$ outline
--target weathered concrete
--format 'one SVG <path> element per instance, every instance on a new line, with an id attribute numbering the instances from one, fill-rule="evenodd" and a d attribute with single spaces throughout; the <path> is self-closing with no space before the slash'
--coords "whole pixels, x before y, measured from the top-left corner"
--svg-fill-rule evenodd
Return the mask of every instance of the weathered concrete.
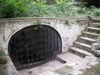
<path id="1" fill-rule="evenodd" d="M 19 71 L 20 74 L 23 75 L 81 75 L 82 74 L 85 69 L 86 71 L 86 68 L 90 68 L 92 66 L 97 64 L 98 63 L 99 63 L 97 58 L 96 57 L 91 55 L 92 56 L 88 56 L 84 58 L 82 58 L 76 55 L 69 52 L 65 52 L 67 53 L 63 53 L 57 56 L 60 58 L 67 62 L 68 63 L 62 63 L 56 60 L 51 61 L 39 66 L 29 69 L 24 69 Z"/>
<path id="2" fill-rule="evenodd" d="M 37 24 L 37 21 L 40 21 L 42 25 L 43 24 L 48 25 L 54 28 L 58 31 L 61 36 L 62 40 L 62 51 L 64 52 L 68 51 L 68 49 L 71 45 L 72 47 L 73 41 L 75 41 L 78 35 L 80 35 L 81 31 L 86 27 L 88 23 L 87 22 L 89 21 L 82 19 L 77 21 L 77 19 L 69 19 L 69 24 L 71 25 L 66 25 L 65 23 L 66 19 L 62 18 L 15 18 L 17 19 L 13 18 L 11 19 L 0 19 L 0 41 L 1 49 L 3 49 L 3 50 L 8 57 L 9 57 L 8 48 L 8 44 L 10 39 L 13 34 L 15 34 L 15 33 L 23 28 L 28 26 Z M 15 69 L 13 65 L 11 60 L 10 59 L 8 64 L 12 64 L 9 66 L 8 67 L 10 67 L 10 69 L 8 68 L 8 75 L 19 75 L 16 70 L 13 70 L 13 73 L 12 70 L 13 69 Z M 12 68 L 11 70 L 11 66 Z"/>
<path id="3" fill-rule="evenodd" d="M 23 19 L 23 18 L 21 19 L 4 19 L 2 20 L 1 18 L 0 25 L 0 42 L 3 48 L 4 51 L 5 49 L 5 52 L 8 56 L 8 43 L 12 35 L 23 28 L 28 26 L 36 24 L 36 23 L 38 20 L 42 23 L 41 24 L 49 25 L 54 28 L 60 33 L 62 40 L 62 41 L 63 45 L 62 43 L 63 49 L 61 50 L 66 51 L 67 51 L 68 47 L 72 45 L 73 42 L 85 27 L 87 24 L 88 23 L 83 21 L 81 24 L 76 22 L 76 20 L 69 20 L 70 26 L 66 25 L 65 24 L 65 19 L 61 19 L 49 18 L 27 18 Z"/>

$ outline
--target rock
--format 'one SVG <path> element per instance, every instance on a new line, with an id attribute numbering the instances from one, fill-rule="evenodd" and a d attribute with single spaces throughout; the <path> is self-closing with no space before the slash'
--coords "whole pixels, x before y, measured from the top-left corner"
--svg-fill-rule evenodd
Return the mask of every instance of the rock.
<path id="1" fill-rule="evenodd" d="M 91 47 L 91 50 L 99 50 L 100 46 L 100 43 L 93 43 Z"/>
<path id="2" fill-rule="evenodd" d="M 1 56 L 0 59 L 0 64 L 6 64 L 7 62 L 7 58 L 5 56 Z"/>
<path id="3" fill-rule="evenodd" d="M 98 42 L 96 43 L 100 43 L 100 35 L 99 35 L 96 41 Z"/>

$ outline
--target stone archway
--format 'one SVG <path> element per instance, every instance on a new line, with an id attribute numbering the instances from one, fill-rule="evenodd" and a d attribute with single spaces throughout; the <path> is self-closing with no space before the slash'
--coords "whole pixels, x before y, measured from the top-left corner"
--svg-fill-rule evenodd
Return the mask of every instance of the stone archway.
<path id="1" fill-rule="evenodd" d="M 41 64 L 51 60 L 55 58 L 57 54 L 61 53 L 62 51 L 62 42 L 61 38 L 59 34 L 55 29 L 50 26 L 44 25 L 31 25 L 33 26 L 29 26 L 22 29 L 15 33 L 11 38 L 8 45 L 8 51 L 11 58 L 13 62 L 17 69 L 20 69 L 29 67 L 33 67 Z"/>

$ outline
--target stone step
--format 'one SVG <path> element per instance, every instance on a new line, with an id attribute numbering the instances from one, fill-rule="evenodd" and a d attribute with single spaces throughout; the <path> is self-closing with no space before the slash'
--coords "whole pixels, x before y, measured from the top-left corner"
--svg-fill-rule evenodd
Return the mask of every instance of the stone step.
<path id="1" fill-rule="evenodd" d="M 96 40 L 91 38 L 85 37 L 81 37 L 83 36 L 79 37 L 80 39 L 85 40 L 91 42 L 96 42 Z"/>
<path id="2" fill-rule="evenodd" d="M 88 56 L 92 55 L 92 54 L 82 49 L 75 47 L 70 47 L 70 48 L 69 52 L 73 53 L 83 58 L 86 56 Z"/>
<path id="3" fill-rule="evenodd" d="M 98 39 L 96 38 L 100 35 L 99 34 L 97 30 L 96 32 L 91 30 L 92 31 L 87 30 L 89 31 L 82 31 L 82 36 L 89 37 L 87 38 Z"/>
<path id="4" fill-rule="evenodd" d="M 84 50 L 87 51 L 91 51 L 91 45 L 90 45 L 86 43 L 85 43 L 81 42 L 83 43 L 76 41 L 73 43 L 73 46 Z"/>
<path id="5" fill-rule="evenodd" d="M 99 34 L 86 31 L 83 31 L 84 35 L 85 34 L 96 36 L 99 36 Z"/>
<path id="6" fill-rule="evenodd" d="M 77 61 L 84 59 L 85 58 L 82 58 L 79 56 L 70 52 L 64 52 L 66 53 L 59 54 L 58 53 L 57 58 L 61 58 L 59 59 L 66 61 L 68 65 L 69 64 L 70 64 Z"/>
<path id="7" fill-rule="evenodd" d="M 100 31 L 100 28 L 92 27 L 87 27 L 87 29 L 98 31 Z"/>
<path id="8" fill-rule="evenodd" d="M 96 22 L 89 23 L 92 25 L 99 25 L 100 27 L 100 23 Z"/>
<path id="9" fill-rule="evenodd" d="M 100 28 L 100 23 L 96 22 L 98 23 L 95 22 L 93 22 L 89 24 L 91 25 L 89 26 Z"/>
<path id="10" fill-rule="evenodd" d="M 90 38 L 92 37 L 88 36 L 83 35 L 79 37 L 78 37 L 77 41 L 81 43 L 83 43 L 91 45 L 93 45 L 91 44 L 96 42 L 96 41 L 94 37 Z"/>
<path id="11" fill-rule="evenodd" d="M 77 45 L 85 47 L 90 49 L 91 47 L 92 46 L 84 43 L 81 43 L 77 41 L 75 41 L 74 44 L 78 44 Z"/>
<path id="12" fill-rule="evenodd" d="M 100 18 L 93 18 L 92 21 L 95 22 L 100 22 Z"/>

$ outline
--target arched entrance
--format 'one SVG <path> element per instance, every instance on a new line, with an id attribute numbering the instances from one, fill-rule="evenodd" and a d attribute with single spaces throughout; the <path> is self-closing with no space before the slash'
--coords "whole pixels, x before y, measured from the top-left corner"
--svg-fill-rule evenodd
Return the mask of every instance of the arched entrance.
<path id="1" fill-rule="evenodd" d="M 19 69 L 25 68 L 32 67 L 36 66 L 51 60 L 55 58 L 57 54 L 58 54 L 62 52 L 62 43 L 61 38 L 58 32 L 53 28 L 49 26 L 45 25 L 31 25 L 33 26 L 29 26 L 22 29 L 14 34 L 11 38 L 9 42 L 8 47 L 9 54 L 16 68 Z"/>

